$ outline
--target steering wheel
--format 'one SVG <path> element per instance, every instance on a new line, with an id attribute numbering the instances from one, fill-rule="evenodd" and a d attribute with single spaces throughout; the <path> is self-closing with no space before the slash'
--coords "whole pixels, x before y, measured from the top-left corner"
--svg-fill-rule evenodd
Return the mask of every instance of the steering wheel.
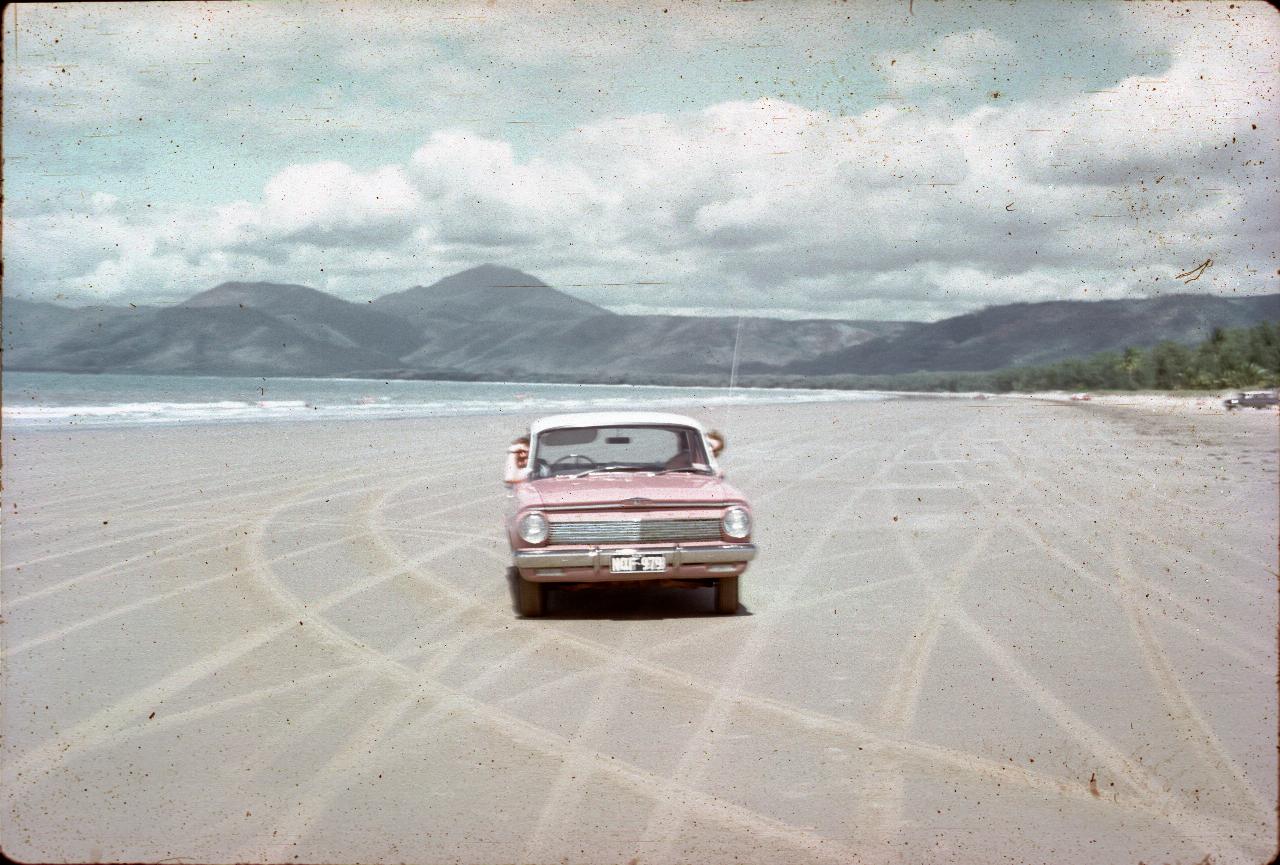
<path id="1" fill-rule="evenodd" d="M 550 469 L 554 471 L 555 469 L 564 465 L 575 465 L 583 467 L 585 469 L 595 469 L 598 465 L 596 462 L 583 454 L 571 453 L 556 459 L 550 465 Z"/>

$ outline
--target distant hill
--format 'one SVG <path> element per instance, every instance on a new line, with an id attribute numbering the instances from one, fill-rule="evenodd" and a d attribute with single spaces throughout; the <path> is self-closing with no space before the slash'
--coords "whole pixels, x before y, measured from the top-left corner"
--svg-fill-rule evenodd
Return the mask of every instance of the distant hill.
<path id="1" fill-rule="evenodd" d="M 64 338 L 77 331 L 88 333 L 101 330 L 104 324 L 117 316 L 130 312 L 130 307 L 100 306 L 70 307 L 55 303 L 32 301 L 6 296 L 0 300 L 0 324 L 3 332 L 4 366 L 10 369 L 41 369 L 57 355 L 56 348 Z"/>
<path id="2" fill-rule="evenodd" d="M 452 275 L 427 286 L 420 286 L 378 297 L 372 305 L 377 311 L 397 315 L 421 328 L 446 330 L 457 324 L 473 324 L 481 322 L 564 322 L 596 316 L 612 316 L 611 312 L 548 286 L 536 277 L 512 268 L 486 264 Z"/>
<path id="3" fill-rule="evenodd" d="M 3 318 L 6 345 L 11 334 L 16 338 L 26 337 L 23 341 L 35 342 L 55 338 L 78 327 L 99 325 L 106 320 L 130 311 L 129 306 L 98 305 L 75 307 L 50 302 L 34 301 L 5 296 L 0 298 L 0 314 Z"/>
<path id="4" fill-rule="evenodd" d="M 248 375 L 329 375 L 386 365 L 393 357 L 365 348 L 318 339 L 260 310 L 228 306 L 118 309 L 69 326 L 64 321 L 47 331 L 41 322 L 56 320 L 41 305 L 12 299 L 4 304 L 5 366 L 10 369 L 62 371 Z"/>
<path id="5" fill-rule="evenodd" d="M 317 341 L 351 349 L 366 349 L 393 358 L 414 350 L 422 345 L 421 329 L 399 316 L 373 309 L 371 305 L 352 303 L 315 289 L 292 284 L 227 282 L 196 295 L 180 305 L 186 308 L 245 308 L 264 312 Z"/>
<path id="6" fill-rule="evenodd" d="M 172 307 L 73 307 L 14 299 L 2 300 L 4 359 L 7 369 L 249 375 L 456 376 L 476 378 L 591 380 L 672 376 L 724 376 L 732 366 L 737 335 L 739 372 L 798 375 L 894 374 L 918 371 L 982 371 L 1037 364 L 1170 340 L 1191 344 L 1205 339 L 1214 327 L 1237 327 L 1280 318 L 1280 295 L 1233 297 L 1177 295 L 1135 300 L 1006 304 L 933 323 L 616 314 L 551 287 L 535 277 L 512 268 L 485 265 L 359 305 L 299 284 L 226 282 Z"/>
<path id="7" fill-rule="evenodd" d="M 522 371 L 561 375 L 586 372 L 598 375 L 697 373 L 727 373 L 731 367 L 738 328 L 738 318 L 611 314 L 577 319 L 514 322 L 499 328 L 489 322 L 455 327 L 435 334 L 429 343 L 404 359 L 409 366 L 448 368 L 489 375 L 519 376 Z M 821 355 L 887 334 L 897 334 L 920 325 L 906 322 L 851 322 L 832 320 L 791 321 L 762 318 L 743 318 L 738 364 L 773 367 Z"/>
<path id="8" fill-rule="evenodd" d="M 531 372 L 564 375 L 590 370 L 593 374 L 726 372 L 731 364 L 737 327 L 737 318 L 645 315 L 619 315 L 550 287 L 534 276 L 512 268 L 483 264 L 436 282 L 378 298 L 372 306 L 379 311 L 392 311 L 422 328 L 423 345 L 402 359 L 408 368 L 451 369 L 471 373 L 517 377 Z M 744 320 L 741 360 L 777 365 L 813 357 L 916 325 L 902 322 L 789 321 L 750 317 Z"/>
<path id="9" fill-rule="evenodd" d="M 1229 297 L 1181 294 L 1145 299 L 1088 301 L 1060 301 L 1006 304 L 928 324 L 894 336 L 875 339 L 812 359 L 787 363 L 785 372 L 800 374 L 885 374 L 921 371 L 985 371 L 1010 367 L 1045 364 L 1131 346 L 1146 347 L 1167 340 L 1191 345 L 1207 339 L 1214 327 L 1244 327 L 1266 320 L 1280 319 L 1280 294 L 1242 297 Z"/>

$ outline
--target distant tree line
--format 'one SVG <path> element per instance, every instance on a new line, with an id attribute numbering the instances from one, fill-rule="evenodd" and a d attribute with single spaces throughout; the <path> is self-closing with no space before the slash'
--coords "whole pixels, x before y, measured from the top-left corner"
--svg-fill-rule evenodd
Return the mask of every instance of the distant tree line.
<path id="1" fill-rule="evenodd" d="M 1215 328 L 1208 339 L 1194 348 L 1167 340 L 1147 349 L 1131 347 L 1119 352 L 1104 352 L 1086 358 L 1070 359 L 1053 364 L 976 372 L 916 372 L 896 375 L 799 377 L 750 376 L 739 381 L 745 386 L 853 388 L 875 390 L 1021 392 L 1051 390 L 1213 390 L 1228 388 L 1275 387 L 1280 380 L 1280 320 L 1237 329 Z"/>
<path id="2" fill-rule="evenodd" d="M 1168 340 L 1146 350 L 1129 348 L 1120 353 L 1106 352 L 1084 359 L 1064 361 L 1050 366 L 1005 370 L 993 374 L 993 390 L 1099 389 L 1104 390 L 1206 390 L 1274 386 L 1280 378 L 1280 322 L 1264 322 L 1253 327 L 1232 329 L 1215 328 L 1208 339 L 1193 348 Z"/>
<path id="3" fill-rule="evenodd" d="M 1274 387 L 1280 382 L 1280 320 L 1237 329 L 1215 328 L 1208 339 L 1194 348 L 1167 340 L 1147 349 L 1131 347 L 1119 352 L 1104 352 L 1086 358 L 1070 359 L 1052 364 L 976 372 L 917 372 L 901 374 L 868 376 L 847 375 L 814 377 L 772 376 L 750 376 L 739 380 L 743 386 L 845 388 L 874 390 L 1019 392 L 1053 390 L 1215 390 L 1229 388 Z"/>

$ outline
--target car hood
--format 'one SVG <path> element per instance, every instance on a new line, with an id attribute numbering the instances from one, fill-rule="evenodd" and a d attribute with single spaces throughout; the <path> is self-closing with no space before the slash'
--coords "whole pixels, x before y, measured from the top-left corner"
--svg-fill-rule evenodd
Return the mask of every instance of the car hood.
<path id="1" fill-rule="evenodd" d="M 548 478 L 519 484 L 516 492 L 520 507 L 566 507 L 615 504 L 624 508 L 667 507 L 690 504 L 745 502 L 740 492 L 718 477 L 688 474 L 675 474 L 658 476 L 618 473 L 575 478 Z"/>

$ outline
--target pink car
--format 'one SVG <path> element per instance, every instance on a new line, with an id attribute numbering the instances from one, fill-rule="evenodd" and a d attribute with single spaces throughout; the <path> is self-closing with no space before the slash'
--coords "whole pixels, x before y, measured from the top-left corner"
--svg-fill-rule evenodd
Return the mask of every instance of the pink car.
<path id="1" fill-rule="evenodd" d="M 558 415 L 534 422 L 527 438 L 517 439 L 509 449 L 505 480 L 511 489 L 507 528 L 518 591 L 518 611 L 525 616 L 542 615 L 547 587 L 645 580 L 685 586 L 715 586 L 715 611 L 730 614 L 738 609 L 738 579 L 757 552 L 751 541 L 752 518 L 743 495 L 724 481 L 715 459 L 724 441 L 687 416 L 652 412 L 610 412 Z"/>

